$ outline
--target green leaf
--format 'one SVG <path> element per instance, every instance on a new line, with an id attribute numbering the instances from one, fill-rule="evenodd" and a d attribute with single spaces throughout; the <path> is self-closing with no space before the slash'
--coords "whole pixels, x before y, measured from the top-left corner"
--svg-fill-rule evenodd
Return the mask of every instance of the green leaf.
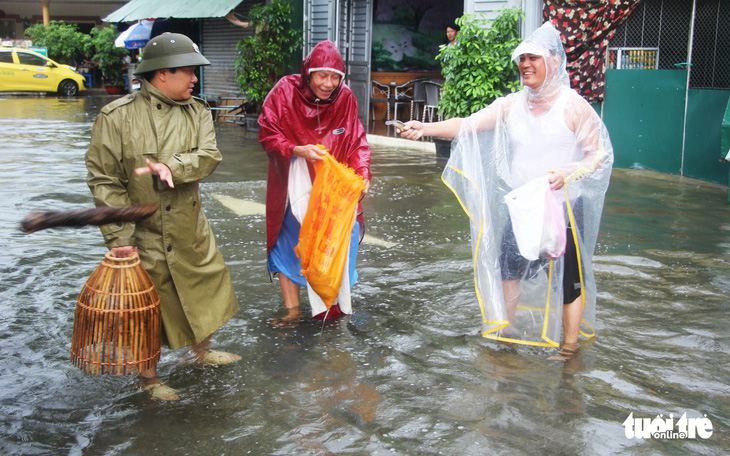
<path id="1" fill-rule="evenodd" d="M 254 5 L 249 14 L 249 21 L 251 28 L 256 31 L 254 35 L 240 40 L 237 45 L 238 58 L 236 62 L 236 80 L 242 93 L 246 93 L 248 101 L 260 104 L 279 78 L 284 75 L 288 57 L 293 53 L 301 48 L 301 32 L 292 28 L 293 8 L 289 0 L 273 0 L 269 5 Z"/>
<path id="2" fill-rule="evenodd" d="M 461 28 L 455 46 L 442 46 L 436 59 L 441 62 L 444 79 L 443 92 L 438 105 L 440 110 L 446 118 L 455 117 L 465 117 L 486 106 L 502 95 L 514 91 L 518 83 L 518 72 L 515 64 L 511 60 L 511 53 L 519 43 L 519 22 L 523 15 L 519 8 L 502 9 L 499 16 L 490 23 L 472 14 L 466 14 L 455 21 Z"/>

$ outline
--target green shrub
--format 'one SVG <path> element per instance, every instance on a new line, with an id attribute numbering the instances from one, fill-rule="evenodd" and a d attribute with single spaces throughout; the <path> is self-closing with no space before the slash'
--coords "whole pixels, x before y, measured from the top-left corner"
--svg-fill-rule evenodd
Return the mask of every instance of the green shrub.
<path id="1" fill-rule="evenodd" d="M 438 103 L 439 111 L 445 118 L 466 117 L 487 106 L 505 93 L 517 91 L 519 84 L 519 72 L 516 65 L 511 61 L 511 54 L 520 42 L 519 33 L 519 22 L 524 13 L 518 8 L 504 9 L 490 24 L 488 20 L 478 18 L 474 15 L 465 15 L 455 20 L 461 28 L 453 46 L 442 45 L 436 59 L 441 62 L 444 81 L 442 95 Z"/>
<path id="2" fill-rule="evenodd" d="M 123 59 L 129 54 L 128 50 L 124 47 L 117 47 L 114 42 L 119 34 L 112 25 L 101 29 L 95 28 L 90 31 L 90 39 L 87 43 L 86 48 L 86 54 L 93 54 L 93 60 L 99 61 L 99 68 L 103 76 L 105 85 L 123 85 L 125 76 L 123 70 L 125 64 Z"/>
<path id="3" fill-rule="evenodd" d="M 289 0 L 273 0 L 272 4 L 255 6 L 249 13 L 249 24 L 255 31 L 254 35 L 241 39 L 237 45 L 238 58 L 236 65 L 237 82 L 242 93 L 246 94 L 247 101 L 253 104 L 255 111 L 259 109 L 266 96 L 286 70 L 289 57 L 292 53 L 301 48 L 301 32 L 292 28 L 292 20 L 293 8 Z"/>

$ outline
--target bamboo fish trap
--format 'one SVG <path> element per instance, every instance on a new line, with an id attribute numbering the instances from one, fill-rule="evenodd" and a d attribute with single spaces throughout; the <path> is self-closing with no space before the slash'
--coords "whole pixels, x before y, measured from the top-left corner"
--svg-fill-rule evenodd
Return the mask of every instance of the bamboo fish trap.
<path id="1" fill-rule="evenodd" d="M 78 299 L 75 314 L 71 353 L 71 362 L 88 373 L 100 375 L 121 375 L 139 373 L 155 366 L 160 359 L 161 339 L 161 325 L 160 298 L 149 276 L 142 266 L 139 257 L 116 258 L 107 253 L 101 263 L 86 282 Z"/>

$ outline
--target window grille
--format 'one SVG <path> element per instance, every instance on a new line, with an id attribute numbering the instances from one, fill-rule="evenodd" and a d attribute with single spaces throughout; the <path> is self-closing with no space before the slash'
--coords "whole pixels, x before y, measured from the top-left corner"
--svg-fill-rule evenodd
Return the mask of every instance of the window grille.
<path id="1" fill-rule="evenodd" d="M 730 15 L 730 2 L 721 0 L 644 0 L 633 12 L 627 21 L 622 24 L 610 42 L 606 62 L 607 68 L 626 69 L 679 69 L 691 64 L 690 79 L 690 87 L 708 89 L 730 89 Z M 656 60 L 652 66 L 652 56 Z M 654 49 L 657 55 L 651 54 Z"/>

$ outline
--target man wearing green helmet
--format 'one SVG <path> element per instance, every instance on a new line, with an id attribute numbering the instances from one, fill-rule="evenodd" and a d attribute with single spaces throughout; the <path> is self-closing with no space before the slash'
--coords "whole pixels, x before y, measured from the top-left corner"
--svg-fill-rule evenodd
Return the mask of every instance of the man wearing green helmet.
<path id="1" fill-rule="evenodd" d="M 143 50 L 143 58 L 135 74 L 145 77 L 140 92 L 122 97 L 105 106 L 94 123 L 89 150 L 86 155 L 87 181 L 97 206 L 118 207 L 158 203 L 159 209 L 151 218 L 135 223 L 108 224 L 101 227 L 106 245 L 115 257 L 139 256 L 159 292 L 162 316 L 162 343 L 173 349 L 191 346 L 187 359 L 192 362 L 213 365 L 228 364 L 240 360 L 239 355 L 209 349 L 212 334 L 236 313 L 238 306 L 230 276 L 201 205 L 199 182 L 215 170 L 222 158 L 217 148 L 214 127 L 209 108 L 203 100 L 192 96 L 197 67 L 210 64 L 190 39 L 181 34 L 167 33 L 152 39 Z M 162 383 L 153 369 L 142 373 L 142 388 L 150 391 L 154 399 L 177 400 L 175 391 Z"/>

